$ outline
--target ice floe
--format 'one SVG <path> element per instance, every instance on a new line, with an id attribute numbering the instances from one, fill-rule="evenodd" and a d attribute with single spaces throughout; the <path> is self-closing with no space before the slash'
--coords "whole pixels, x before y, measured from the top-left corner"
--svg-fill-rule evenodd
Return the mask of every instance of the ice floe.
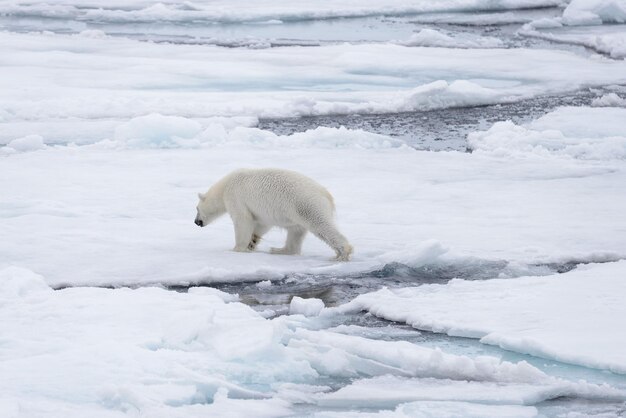
<path id="1" fill-rule="evenodd" d="M 387 319 L 405 322 L 417 328 L 451 335 L 478 338 L 482 342 L 499 346 L 506 349 L 584 366 L 610 370 L 617 373 L 626 373 L 626 356 L 622 348 L 626 341 L 626 335 L 621 324 L 626 311 L 618 295 L 623 294 L 626 283 L 623 279 L 626 261 L 589 265 L 561 275 L 542 277 L 525 277 L 514 279 L 498 279 L 486 281 L 472 281 L 454 280 L 445 285 L 424 285 L 419 287 L 394 290 L 385 289 L 375 293 L 359 296 L 341 309 L 346 310 L 362 309 Z"/>
<path id="2" fill-rule="evenodd" d="M 453 37 L 433 29 L 423 29 L 418 32 L 412 34 L 408 40 L 396 42 L 402 45 L 409 46 L 439 47 L 456 48 L 496 48 L 503 47 L 504 43 L 500 39 L 491 37 L 472 37 L 464 33 L 462 37 Z"/>
<path id="3" fill-rule="evenodd" d="M 117 129 L 119 139 L 88 146 L 51 146 L 37 152 L 4 154 L 0 170 L 0 185 L 6 196 L 0 208 L 3 264 L 16 263 L 44 275 L 51 285 L 131 285 L 155 283 L 178 285 L 219 281 L 276 279 L 295 273 L 318 275 L 349 275 L 378 270 L 395 263 L 413 268 L 431 264 L 462 266 L 474 259 L 515 261 L 524 272 L 524 265 L 551 262 L 615 260 L 624 257 L 625 237 L 614 226 L 626 223 L 622 185 L 625 174 L 623 108 L 561 108 L 523 127 L 505 122 L 469 137 L 475 153 L 438 153 L 415 151 L 393 138 L 356 130 L 321 128 L 285 137 L 256 128 L 238 127 L 229 119 L 203 124 L 190 119 L 153 115 L 127 121 Z M 337 202 L 339 224 L 356 248 L 353 263 L 331 263 L 329 248 L 312 236 L 306 240 L 301 257 L 268 255 L 268 247 L 279 245 L 284 233 L 276 229 L 266 236 L 255 254 L 240 254 L 229 251 L 233 244 L 232 222 L 224 218 L 202 230 L 194 225 L 196 195 L 233 168 L 275 166 L 302 171 L 330 189 Z"/>
<path id="4" fill-rule="evenodd" d="M 0 68 L 0 84 L 3 94 L 0 104 L 0 118 L 3 127 L 0 139 L 2 143 L 31 134 L 41 135 L 47 143 L 58 141 L 88 143 L 112 137 L 117 126 L 133 118 L 158 113 L 166 116 L 192 118 L 201 123 L 203 119 L 218 116 L 278 117 L 283 116 L 402 112 L 509 102 L 542 95 L 568 92 L 582 87 L 626 82 L 626 62 L 588 58 L 568 52 L 551 50 L 511 49 L 456 49 L 452 55 L 447 48 L 408 47 L 390 44 L 333 45 L 313 48 L 297 47 L 248 50 L 210 46 L 160 44 L 113 38 L 87 38 L 79 36 L 44 34 L 21 34 L 2 32 L 0 36 L 0 54 L 12 57 L 11 65 Z"/>

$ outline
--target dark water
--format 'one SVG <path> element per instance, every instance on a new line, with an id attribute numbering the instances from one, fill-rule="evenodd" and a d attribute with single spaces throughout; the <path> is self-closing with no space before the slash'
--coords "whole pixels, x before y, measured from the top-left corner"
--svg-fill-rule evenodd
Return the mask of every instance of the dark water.
<path id="1" fill-rule="evenodd" d="M 497 261 L 474 259 L 468 259 L 458 263 L 430 265 L 411 267 L 398 263 L 387 264 L 381 269 L 365 273 L 343 276 L 293 274 L 270 283 L 244 282 L 210 283 L 210 286 L 231 294 L 237 294 L 243 302 L 260 310 L 275 309 L 277 315 L 284 313 L 288 310 L 288 305 L 294 296 L 322 299 L 326 306 L 337 306 L 348 302 L 358 295 L 375 291 L 383 287 L 396 288 L 409 287 L 435 283 L 443 284 L 452 279 L 479 280 L 507 277 L 511 278 L 528 275 L 546 275 L 570 271 L 577 266 L 576 262 L 557 264 L 538 264 L 521 267 L 512 267 L 508 262 L 501 260 Z M 187 287 L 171 287 L 172 290 L 185 291 Z"/>
<path id="2" fill-rule="evenodd" d="M 320 116 L 278 119 L 266 119 L 260 120 L 259 128 L 269 130 L 282 135 L 314 129 L 320 126 L 336 128 L 342 126 L 351 129 L 361 129 L 401 139 L 414 148 L 435 151 L 467 151 L 467 133 L 489 129 L 495 122 L 510 120 L 518 124 L 527 123 L 561 106 L 589 106 L 594 99 L 600 97 L 610 91 L 625 91 L 626 86 L 612 86 L 610 90 L 603 88 L 584 89 L 564 95 L 540 97 L 513 103 L 474 107 L 451 108 L 418 112 L 372 115 Z"/>

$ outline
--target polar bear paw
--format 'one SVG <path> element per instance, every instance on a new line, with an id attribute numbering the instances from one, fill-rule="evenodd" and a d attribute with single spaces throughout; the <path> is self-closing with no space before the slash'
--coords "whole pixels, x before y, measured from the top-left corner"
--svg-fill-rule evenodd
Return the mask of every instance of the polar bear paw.
<path id="1" fill-rule="evenodd" d="M 333 260 L 334 261 L 350 261 L 353 250 L 352 246 L 348 244 L 346 244 L 341 248 L 336 250 L 337 255 L 336 256 Z"/>
<path id="2" fill-rule="evenodd" d="M 261 238 L 259 235 L 255 234 L 253 234 L 249 243 L 247 247 L 249 251 L 254 251 L 256 248 L 261 239 Z"/>

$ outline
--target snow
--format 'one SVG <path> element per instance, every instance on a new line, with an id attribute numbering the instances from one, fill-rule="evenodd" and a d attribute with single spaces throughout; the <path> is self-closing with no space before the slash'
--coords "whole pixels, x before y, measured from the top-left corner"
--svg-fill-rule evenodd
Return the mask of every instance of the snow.
<path id="1" fill-rule="evenodd" d="M 289 313 L 292 315 L 300 314 L 306 316 L 318 316 L 324 308 L 324 303 L 321 299 L 311 298 L 302 298 L 294 295 L 290 303 L 289 309 Z"/>
<path id="2" fill-rule="evenodd" d="M 359 297 L 343 306 L 342 310 L 365 310 L 389 320 L 406 322 L 416 328 L 458 336 L 477 338 L 483 343 L 497 345 L 505 349 L 556 360 L 567 363 L 608 370 L 618 373 L 626 374 L 626 354 L 622 348 L 626 342 L 626 334 L 622 323 L 626 310 L 619 295 L 626 291 L 626 261 L 603 264 L 591 264 L 561 275 L 542 277 L 527 277 L 481 281 L 454 280 L 445 285 L 424 285 L 416 288 L 386 289 Z"/>

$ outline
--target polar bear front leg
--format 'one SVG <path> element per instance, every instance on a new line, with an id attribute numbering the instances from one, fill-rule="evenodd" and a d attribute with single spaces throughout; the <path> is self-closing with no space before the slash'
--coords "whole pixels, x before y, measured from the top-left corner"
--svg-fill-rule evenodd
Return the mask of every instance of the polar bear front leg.
<path id="1" fill-rule="evenodd" d="M 233 221 L 235 233 L 235 238 L 236 244 L 233 250 L 237 252 L 247 252 L 252 251 L 248 248 L 250 241 L 251 237 L 254 231 L 255 224 L 250 214 L 239 214 L 235 215 L 231 215 Z"/>
<path id="2" fill-rule="evenodd" d="M 271 227 L 257 223 L 256 223 L 250 240 L 247 247 L 249 251 L 253 251 L 255 250 L 263 235 L 268 232 Z"/>
<path id="3" fill-rule="evenodd" d="M 303 241 L 307 231 L 305 227 L 299 226 L 295 226 L 287 228 L 287 238 L 285 246 L 282 248 L 271 248 L 271 254 L 278 254 L 291 255 L 300 254 Z"/>

